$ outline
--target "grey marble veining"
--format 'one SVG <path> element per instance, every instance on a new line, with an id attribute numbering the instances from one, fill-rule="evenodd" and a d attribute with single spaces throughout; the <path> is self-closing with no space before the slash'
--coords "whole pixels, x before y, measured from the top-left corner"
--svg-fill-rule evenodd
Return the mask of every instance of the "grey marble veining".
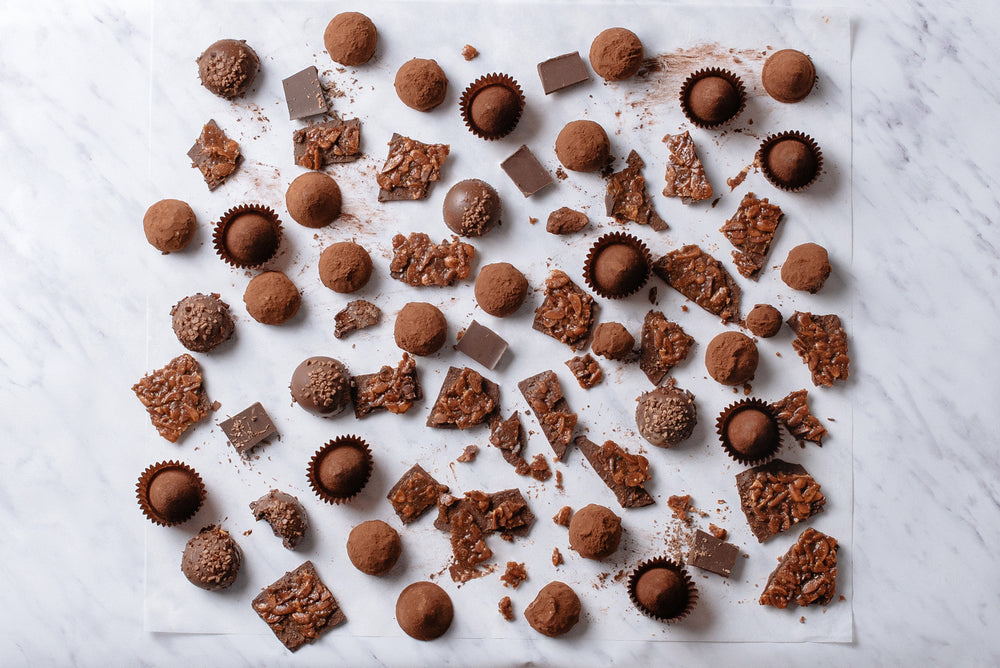
<path id="1" fill-rule="evenodd" d="M 748 665 L 884 665 L 907 664 L 988 665 L 1000 662 L 1000 643 L 993 632 L 1000 582 L 991 552 L 1000 541 L 997 482 L 1000 470 L 993 429 L 1000 363 L 992 352 L 997 316 L 997 196 L 992 181 L 1000 169 L 1000 140 L 992 130 L 997 102 L 992 43 L 1000 18 L 990 3 L 847 3 L 853 14 L 854 330 L 851 336 L 855 393 L 854 645 L 587 643 L 579 646 L 539 637 L 512 647 L 508 641 L 451 641 L 445 645 L 344 638 L 323 644 L 323 652 L 290 656 L 268 636 L 198 636 L 147 634 L 142 631 L 142 517 L 133 511 L 134 474 L 147 463 L 145 416 L 116 408 L 134 400 L 128 389 L 146 363 L 142 338 L 121 336 L 122 328 L 134 328 L 146 311 L 144 293 L 128 281 L 148 268 L 134 227 L 157 189 L 146 176 L 150 6 L 104 0 L 90 4 L 45 2 L 0 10 L 0 170 L 0 253 L 0 410 L 3 416 L 0 563 L 6 596 L 0 619 L 0 663 L 7 665 L 343 664 L 348 665 L 595 665 L 619 664 L 715 665 L 739 660 Z"/>

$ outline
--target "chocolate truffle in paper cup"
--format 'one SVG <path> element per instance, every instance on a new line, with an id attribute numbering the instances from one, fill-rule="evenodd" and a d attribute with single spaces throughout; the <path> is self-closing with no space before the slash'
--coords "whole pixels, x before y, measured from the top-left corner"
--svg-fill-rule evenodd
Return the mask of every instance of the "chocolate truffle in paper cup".
<path id="1" fill-rule="evenodd" d="M 185 522 L 194 516 L 202 505 L 206 494 L 204 485 L 200 476 L 194 469 L 182 462 L 168 461 L 151 465 L 141 474 L 136 487 L 137 500 L 144 515 L 154 523 L 163 526 L 172 526 Z"/>
<path id="2" fill-rule="evenodd" d="M 776 413 L 769 404 L 759 399 L 752 398 L 742 400 L 725 408 L 717 419 L 716 424 L 723 448 L 732 459 L 744 465 L 756 465 L 767 461 L 776 455 L 781 446 L 782 438 Z"/>
<path id="3" fill-rule="evenodd" d="M 350 501 L 364 488 L 370 477 L 373 466 L 372 455 L 366 442 L 357 436 L 350 435 L 339 437 L 330 441 L 317 451 L 310 460 L 307 475 L 311 487 L 318 497 L 327 503 L 338 504 Z"/>
<path id="4" fill-rule="evenodd" d="M 245 204 L 228 210 L 216 225 L 212 240 L 217 253 L 226 263 L 239 268 L 247 268 L 258 267 L 274 257 L 277 252 L 282 236 L 282 227 L 279 219 L 272 209 L 258 204 Z"/>
<path id="5" fill-rule="evenodd" d="M 766 179 L 777 188 L 790 192 L 798 192 L 810 186 L 818 177 L 822 170 L 823 158 L 821 150 L 814 140 L 809 136 L 797 131 L 788 131 L 775 135 L 770 135 L 761 143 L 756 159 Z"/>
<path id="6" fill-rule="evenodd" d="M 687 572 L 682 566 L 665 557 L 662 557 L 642 562 L 630 575 L 627 586 L 631 601 L 642 614 L 659 621 L 671 623 L 684 619 L 694 607 L 698 599 L 698 593 Z"/>
<path id="7" fill-rule="evenodd" d="M 746 91 L 741 79 L 730 71 L 717 68 L 701 69 L 690 75 L 683 84 L 680 93 L 680 102 L 683 113 L 695 125 L 704 129 L 714 129 L 732 120 L 741 113 L 746 103 Z"/>
<path id="8" fill-rule="evenodd" d="M 588 253 L 584 266 L 584 277 L 589 287 L 602 297 L 616 299 L 627 297 L 635 293 L 645 285 L 651 273 L 651 257 L 646 245 L 634 236 L 618 232 L 614 232 L 603 236 L 596 241 Z"/>
<path id="9" fill-rule="evenodd" d="M 481 77 L 467 87 L 460 99 L 460 108 L 462 117 L 469 130 L 478 137 L 488 140 L 500 139 L 513 131 L 521 116 L 524 105 L 524 97 L 521 88 L 513 78 L 506 74 L 492 73 Z"/>

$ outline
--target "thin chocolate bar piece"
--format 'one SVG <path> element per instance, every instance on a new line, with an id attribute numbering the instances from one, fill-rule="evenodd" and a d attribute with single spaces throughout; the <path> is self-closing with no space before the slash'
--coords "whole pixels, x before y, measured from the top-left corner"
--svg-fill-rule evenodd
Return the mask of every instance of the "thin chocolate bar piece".
<path id="1" fill-rule="evenodd" d="M 754 534 L 761 543 L 822 511 L 826 501 L 820 486 L 803 466 L 776 459 L 768 463 L 745 470 L 736 476 L 737 486 L 741 501 L 741 507 Z"/>
<path id="2" fill-rule="evenodd" d="M 480 564 L 490 559 L 493 553 L 486 543 L 484 537 L 484 532 L 471 511 L 470 504 L 462 503 L 453 506 L 448 526 L 453 556 L 449 571 L 453 581 L 457 583 L 463 583 L 475 578 L 482 577 L 486 572 L 477 568 Z"/>
<path id="3" fill-rule="evenodd" d="M 554 182 L 551 176 L 542 164 L 537 159 L 526 145 L 521 145 L 515 152 L 501 163 L 501 167 L 525 197 L 529 197 Z"/>
<path id="4" fill-rule="evenodd" d="M 696 567 L 728 578 L 731 574 L 740 550 L 737 546 L 719 539 L 712 535 L 697 529 L 693 544 L 688 554 L 687 563 Z"/>
<path id="5" fill-rule="evenodd" d="M 229 138 L 213 119 L 208 121 L 204 126 L 200 135 L 187 154 L 192 162 L 192 166 L 199 169 L 209 190 L 213 191 L 225 181 L 236 169 L 242 160 L 242 156 L 237 142 Z"/>
<path id="6" fill-rule="evenodd" d="M 204 387 L 200 364 L 187 352 L 170 361 L 166 366 L 143 377 L 132 389 L 146 409 L 153 425 L 161 436 L 173 443 L 191 426 L 206 417 L 215 408 Z"/>
<path id="7" fill-rule="evenodd" d="M 265 440 L 277 434 L 277 431 L 271 419 L 260 403 L 256 402 L 241 412 L 220 423 L 220 427 L 226 435 L 233 446 L 240 454 L 244 454 Z"/>
<path id="8" fill-rule="evenodd" d="M 326 165 L 356 161 L 360 156 L 360 119 L 352 119 L 344 121 L 337 120 L 313 124 L 293 132 L 293 150 L 295 164 L 313 170 L 322 170 Z"/>
<path id="9" fill-rule="evenodd" d="M 415 287 L 435 286 L 440 287 L 450 286 L 468 277 L 471 271 L 471 264 L 475 254 L 474 246 L 458 240 L 457 236 L 452 235 L 452 241 L 443 240 L 441 244 L 433 244 L 426 233 L 414 232 L 407 237 L 397 233 L 392 239 L 393 255 L 390 264 L 390 275 L 394 278 Z"/>
<path id="10" fill-rule="evenodd" d="M 473 320 L 457 344 L 456 349 L 491 370 L 494 369 L 508 348 L 507 342 L 490 329 Z"/>
<path id="11" fill-rule="evenodd" d="M 522 493 L 517 487 L 493 493 L 487 493 L 476 490 L 467 492 L 463 498 L 445 494 L 438 499 L 438 515 L 434 523 L 435 528 L 444 531 L 450 531 L 457 513 L 467 510 L 485 535 L 499 532 L 504 538 L 509 539 L 513 536 L 523 537 L 528 534 L 535 518 Z"/>
<path id="12" fill-rule="evenodd" d="M 567 449 L 577 422 L 577 414 L 570 411 L 557 377 L 553 371 L 547 370 L 519 382 L 518 387 L 537 419 L 543 432 L 560 461 L 564 460 Z"/>
<path id="13" fill-rule="evenodd" d="M 652 477 L 648 474 L 648 461 L 645 457 L 629 453 L 612 441 L 606 441 L 601 447 L 583 436 L 578 436 L 574 442 L 583 453 L 600 478 L 612 491 L 623 508 L 634 508 L 647 506 L 655 503 L 654 499 L 641 485 Z"/>
<path id="14" fill-rule="evenodd" d="M 275 635 L 290 651 L 294 652 L 307 643 L 315 642 L 322 633 L 346 621 L 346 617 L 332 593 L 321 580 L 311 561 L 307 561 L 292 571 L 288 572 L 261 592 L 252 602 L 252 607 L 270 628 Z"/>
<path id="15" fill-rule="evenodd" d="M 296 120 L 327 112 L 329 108 L 319 81 L 317 67 L 309 66 L 299 72 L 282 80 L 282 83 L 290 120 Z"/>
<path id="16" fill-rule="evenodd" d="M 403 524 L 408 524 L 414 521 L 431 507 L 437 504 L 439 497 L 448 491 L 448 487 L 440 484 L 418 464 L 414 464 L 390 490 L 386 497 Z"/>
<path id="17" fill-rule="evenodd" d="M 620 223 L 633 222 L 644 225 L 648 225 L 655 231 L 665 231 L 670 226 L 657 215 L 645 186 L 645 177 L 640 173 L 644 163 L 636 151 L 632 150 L 627 158 L 627 167 L 611 175 L 608 179 L 605 201 L 607 214 Z"/>
<path id="18" fill-rule="evenodd" d="M 797 541 L 784 556 L 776 569 L 770 575 L 759 600 L 760 605 L 770 605 L 784 610 L 791 602 L 801 606 L 815 604 L 826 605 L 832 601 L 836 591 L 838 543 L 836 539 L 809 527 L 802 533 Z"/>
<path id="19" fill-rule="evenodd" d="M 334 334 L 336 338 L 342 338 L 351 332 L 380 324 L 381 311 L 376 305 L 362 299 L 349 302 L 346 307 L 335 315 L 335 330 Z"/>
<path id="20" fill-rule="evenodd" d="M 356 418 L 362 418 L 377 410 L 383 409 L 395 414 L 405 414 L 412 406 L 415 401 L 422 398 L 422 390 L 417 377 L 416 363 L 410 355 L 404 352 L 402 360 L 395 369 L 387 365 L 382 366 L 378 372 L 356 376 L 351 379 L 351 393 Z"/>
<path id="21" fill-rule="evenodd" d="M 544 91 L 546 95 L 589 80 L 590 76 L 584 63 L 578 52 L 574 51 L 542 62 L 537 65 L 537 69 Z"/>
<path id="22" fill-rule="evenodd" d="M 380 190 L 378 196 L 379 202 L 415 200 L 422 199 L 428 195 L 430 184 L 441 179 L 440 171 L 450 151 L 450 146 L 443 144 L 428 144 L 394 133 L 389 143 L 389 152 L 385 163 L 376 177 Z"/>
<path id="23" fill-rule="evenodd" d="M 574 350 L 580 350 L 586 347 L 596 313 L 595 299 L 575 284 L 564 271 L 554 269 L 545 282 L 544 300 L 535 311 L 532 328 L 570 346 Z"/>
<path id="24" fill-rule="evenodd" d="M 436 401 L 431 410 L 426 423 L 428 427 L 466 429 L 488 421 L 499 409 L 500 390 L 497 384 L 483 377 L 477 372 L 467 367 L 450 367 L 447 373 Z"/>

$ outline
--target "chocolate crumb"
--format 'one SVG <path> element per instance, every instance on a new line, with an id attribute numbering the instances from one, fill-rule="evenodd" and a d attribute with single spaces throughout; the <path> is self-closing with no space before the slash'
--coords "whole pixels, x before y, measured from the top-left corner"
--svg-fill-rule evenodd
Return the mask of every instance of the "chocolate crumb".
<path id="1" fill-rule="evenodd" d="M 543 454 L 539 453 L 535 455 L 530 464 L 530 475 L 535 479 L 541 481 L 547 481 L 552 475 L 548 464 Z"/>
<path id="2" fill-rule="evenodd" d="M 560 526 L 568 527 L 572 513 L 572 508 L 569 506 L 563 506 L 553 518 L 554 523 Z"/>
<path id="3" fill-rule="evenodd" d="M 509 596 L 504 596 L 499 603 L 499 611 L 506 621 L 514 621 L 514 613 L 513 613 L 511 600 Z"/>
<path id="4" fill-rule="evenodd" d="M 478 50 L 470 44 L 466 44 L 462 49 L 461 54 L 466 61 L 476 58 L 479 54 Z M 509 598 L 508 603 L 509 605 Z"/>
<path id="5" fill-rule="evenodd" d="M 516 589 L 523 581 L 527 579 L 527 574 L 524 563 L 520 563 L 513 561 L 508 561 L 506 565 L 506 569 L 504 573 L 500 578 L 504 586 Z"/>
<path id="6" fill-rule="evenodd" d="M 711 534 L 720 540 L 726 540 L 728 533 L 726 529 L 722 528 L 710 523 L 709 528 Z"/>
<path id="7" fill-rule="evenodd" d="M 557 567 L 563 563 L 563 559 L 561 554 L 558 548 L 554 548 L 552 555 L 552 562 L 553 566 Z"/>
<path id="8" fill-rule="evenodd" d="M 469 463 L 474 461 L 479 452 L 479 447 L 473 444 L 465 447 L 461 455 L 455 461 L 462 463 Z"/>
<path id="9" fill-rule="evenodd" d="M 668 500 L 668 506 L 673 513 L 674 517 L 687 523 L 691 521 L 688 516 L 688 512 L 690 501 L 690 495 L 671 495 Z"/>

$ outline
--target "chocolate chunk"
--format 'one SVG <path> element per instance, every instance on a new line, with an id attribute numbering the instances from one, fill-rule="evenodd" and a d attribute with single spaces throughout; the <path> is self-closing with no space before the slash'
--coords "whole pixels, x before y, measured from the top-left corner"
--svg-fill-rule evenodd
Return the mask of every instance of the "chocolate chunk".
<path id="1" fill-rule="evenodd" d="M 173 443 L 190 427 L 207 416 L 214 408 L 204 388 L 200 364 L 190 355 L 186 353 L 173 359 L 164 367 L 145 376 L 131 388 L 145 407 L 153 425 L 161 436 Z"/>
<path id="2" fill-rule="evenodd" d="M 683 134 L 667 135 L 662 139 L 667 145 L 670 154 L 665 175 L 666 185 L 662 194 L 667 197 L 679 197 L 684 204 L 711 198 L 713 193 L 712 187 L 708 181 L 702 164 L 697 156 L 694 144 L 687 130 Z"/>
<path id="3" fill-rule="evenodd" d="M 408 524 L 414 521 L 431 507 L 437 504 L 439 496 L 448 491 L 448 487 L 440 484 L 418 464 L 414 464 L 390 490 L 386 497 L 403 524 Z"/>
<path id="4" fill-rule="evenodd" d="M 554 372 L 547 370 L 518 383 L 518 387 L 537 419 L 545 436 L 559 459 L 563 460 L 577 422 L 577 414 L 570 411 L 563 395 L 559 381 Z"/>
<path id="5" fill-rule="evenodd" d="M 707 311 L 718 316 L 725 322 L 739 319 L 741 290 L 724 266 L 698 246 L 693 244 L 669 252 L 654 263 L 652 271 L 672 287 Z"/>
<path id="6" fill-rule="evenodd" d="M 210 191 L 214 190 L 224 182 L 236 169 L 242 160 L 242 156 L 237 142 L 228 138 L 214 120 L 210 120 L 204 126 L 201 134 L 187 154 L 192 161 L 192 166 L 199 169 Z"/>
<path id="7" fill-rule="evenodd" d="M 294 549 L 303 538 L 307 527 L 307 520 L 305 512 L 297 498 L 279 490 L 273 489 L 266 494 L 248 505 L 257 521 L 265 519 L 271 527 L 274 535 L 282 539 L 284 548 Z"/>
<path id="8" fill-rule="evenodd" d="M 594 298 L 580 288 L 562 271 L 557 269 L 552 271 L 545 283 L 545 297 L 542 304 L 536 309 L 532 328 L 570 346 L 574 350 L 581 350 L 586 346 L 595 316 L 595 307 Z"/>
<path id="9" fill-rule="evenodd" d="M 687 563 L 693 566 L 729 578 L 739 553 L 739 548 L 733 544 L 725 542 L 706 532 L 697 529 L 694 542 L 688 554 Z"/>
<path id="10" fill-rule="evenodd" d="M 295 120 L 327 112 L 328 106 L 319 81 L 317 70 L 315 66 L 310 66 L 287 78 L 283 79 L 282 83 L 290 120 Z"/>
<path id="11" fill-rule="evenodd" d="M 465 447 L 460 455 L 456 458 L 456 462 L 463 463 L 470 463 L 474 461 L 478 455 L 479 451 L 479 446 L 472 444 Z"/>
<path id="12" fill-rule="evenodd" d="M 311 561 L 307 561 L 296 569 L 287 573 L 262 591 L 252 602 L 252 607 L 271 629 L 277 638 L 293 653 L 305 644 L 314 642 L 324 632 L 346 621 L 346 617 L 331 592 L 321 580 Z"/>
<path id="13" fill-rule="evenodd" d="M 546 231 L 553 234 L 569 234 L 577 232 L 586 227 L 589 222 L 587 215 L 581 212 L 566 207 L 562 207 L 550 213 L 547 220 Z"/>
<path id="14" fill-rule="evenodd" d="M 583 61 L 578 52 L 574 51 L 542 62 L 537 65 L 537 69 L 544 91 L 546 95 L 589 80 L 590 76 Z"/>
<path id="15" fill-rule="evenodd" d="M 356 418 L 362 418 L 377 410 L 383 409 L 395 414 L 407 413 L 415 401 L 422 398 L 422 391 L 417 375 L 416 364 L 412 357 L 404 352 L 402 360 L 395 369 L 385 364 L 377 373 L 356 376 L 351 379 L 351 393 Z"/>
<path id="16" fill-rule="evenodd" d="M 506 565 L 506 569 L 503 575 L 501 575 L 500 579 L 504 586 L 516 589 L 523 581 L 527 579 L 527 572 L 524 563 L 512 561 L 508 561 Z"/>
<path id="17" fill-rule="evenodd" d="M 351 119 L 344 121 L 337 120 L 319 123 L 297 130 L 293 134 L 293 148 L 295 164 L 309 169 L 321 170 L 325 165 L 351 162 L 360 158 L 360 119 Z"/>
<path id="18" fill-rule="evenodd" d="M 650 310 L 645 317 L 641 335 L 639 364 L 641 369 L 653 385 L 658 385 L 671 369 L 686 358 L 694 342 L 693 337 L 687 335 L 681 327 L 666 318 L 662 312 Z"/>
<path id="19" fill-rule="evenodd" d="M 506 538 L 513 536 L 523 537 L 529 532 L 535 518 L 520 490 L 514 488 L 492 493 L 486 493 L 475 490 L 467 492 L 463 498 L 443 494 L 438 501 L 438 515 L 433 525 L 438 529 L 444 531 L 452 531 L 455 519 L 461 513 L 467 511 L 471 514 L 475 522 L 485 535 L 499 532 Z"/>
<path id="20" fill-rule="evenodd" d="M 472 513 L 470 504 L 464 503 L 454 505 L 454 511 L 450 514 L 448 527 L 453 556 L 452 563 L 449 567 L 449 572 L 454 582 L 463 583 L 475 578 L 483 576 L 485 572 L 478 569 L 479 565 L 492 557 L 492 551 L 486 544 L 484 538 L 484 532 Z"/>
<path id="21" fill-rule="evenodd" d="M 783 610 L 791 603 L 803 606 L 814 604 L 826 605 L 831 602 L 836 592 L 838 542 L 833 538 L 810 528 L 802 533 L 797 541 L 783 557 L 778 567 L 771 574 L 759 599 L 760 605 L 771 605 Z"/>
<path id="22" fill-rule="evenodd" d="M 359 330 L 379 324 L 381 316 L 381 310 L 375 305 L 365 300 L 360 299 L 349 302 L 346 307 L 335 315 L 335 330 L 334 334 L 336 338 L 342 338 L 352 331 Z"/>
<path id="23" fill-rule="evenodd" d="M 475 255 L 475 248 L 467 243 L 459 241 L 457 236 L 453 236 L 451 244 L 444 239 L 441 244 L 433 244 L 427 234 L 415 232 L 406 237 L 398 233 L 392 238 L 393 256 L 390 265 L 390 275 L 394 278 L 415 287 L 435 286 L 442 287 L 450 286 L 468 277 L 471 271 L 471 263 Z"/>
<path id="24" fill-rule="evenodd" d="M 380 189 L 378 197 L 379 202 L 414 200 L 423 199 L 428 195 L 430 184 L 441 179 L 440 172 L 450 151 L 450 146 L 442 144 L 428 144 L 394 133 L 389 143 L 389 152 L 385 163 L 377 175 L 377 181 Z"/>
<path id="25" fill-rule="evenodd" d="M 664 231 L 670 227 L 661 219 L 655 211 L 645 185 L 645 180 L 640 171 L 645 164 L 636 151 L 632 150 L 628 156 L 626 168 L 609 176 L 605 200 L 607 214 L 620 223 L 633 222 L 643 225 L 649 225 L 654 231 Z"/>
<path id="26" fill-rule="evenodd" d="M 736 266 L 742 276 L 756 280 L 766 260 L 776 230 L 783 217 L 781 208 L 768 202 L 768 198 L 758 199 L 753 192 L 748 192 L 743 198 L 736 212 L 720 230 L 736 249 L 732 254 Z"/>
<path id="27" fill-rule="evenodd" d="M 526 145 L 522 145 L 510 156 L 501 163 L 501 167 L 525 197 L 529 197 L 545 187 L 553 183 L 552 177 L 532 153 Z"/>
<path id="28" fill-rule="evenodd" d="M 256 402 L 241 412 L 220 423 L 220 427 L 226 435 L 233 446 L 240 454 L 244 454 L 267 439 L 277 434 L 276 429 L 271 419 L 260 403 Z"/>
<path id="29" fill-rule="evenodd" d="M 828 433 L 818 419 L 811 414 L 807 401 L 808 391 L 803 389 L 791 393 L 782 399 L 771 404 L 772 408 L 776 411 L 778 420 L 782 422 L 795 438 L 800 441 L 810 441 L 822 446 L 822 439 Z"/>
<path id="30" fill-rule="evenodd" d="M 793 347 L 810 369 L 814 385 L 831 387 L 836 380 L 846 381 L 849 376 L 849 360 L 846 334 L 837 315 L 817 315 L 795 311 L 787 323 L 797 337 L 792 342 Z"/>
<path id="31" fill-rule="evenodd" d="M 521 454 L 526 442 L 524 430 L 520 420 L 519 411 L 515 411 L 507 420 L 500 420 L 498 416 L 491 421 L 491 433 L 489 439 L 491 444 L 500 449 L 504 460 L 513 466 L 519 475 L 528 475 L 531 471 L 530 467 Z"/>
<path id="32" fill-rule="evenodd" d="M 819 485 L 802 466 L 775 459 L 768 463 L 744 471 L 735 476 L 741 501 L 741 507 L 754 534 L 761 543 L 796 524 L 804 521 L 823 510 L 826 500 Z"/>
<path id="33" fill-rule="evenodd" d="M 583 436 L 578 436 L 574 442 L 584 454 L 600 478 L 613 491 L 622 508 L 632 508 L 643 507 L 656 502 L 641 485 L 650 478 L 648 472 L 648 460 L 644 457 L 630 454 L 612 441 L 606 441 L 604 445 L 600 446 Z"/>
<path id="34" fill-rule="evenodd" d="M 597 361 L 588 353 L 583 356 L 574 357 L 567 361 L 565 363 L 571 371 L 582 389 L 589 389 L 600 383 L 603 378 L 603 373 Z"/>
<path id="35" fill-rule="evenodd" d="M 508 348 L 508 343 L 490 329 L 473 320 L 457 344 L 456 349 L 491 370 L 494 369 Z"/>
<path id="36" fill-rule="evenodd" d="M 499 410 L 500 387 L 495 383 L 484 378 L 477 372 L 468 368 L 450 367 L 447 373 L 438 396 L 426 422 L 428 427 L 466 429 L 485 422 Z"/>

